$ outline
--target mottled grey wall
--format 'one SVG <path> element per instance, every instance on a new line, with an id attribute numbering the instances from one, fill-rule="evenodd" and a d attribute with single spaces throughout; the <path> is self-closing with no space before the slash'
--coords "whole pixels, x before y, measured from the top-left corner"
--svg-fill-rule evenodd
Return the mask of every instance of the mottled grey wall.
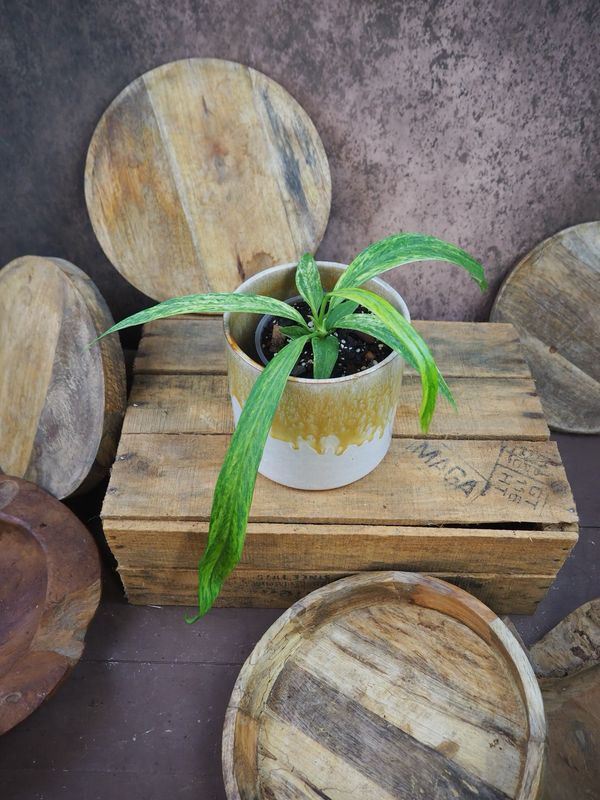
<path id="1" fill-rule="evenodd" d="M 405 267 L 391 278 L 403 292 L 415 316 L 437 318 L 485 318 L 500 278 L 516 259 L 541 239 L 568 225 L 600 217 L 600 89 L 600 2 L 596 0 L 535 2 L 504 0 L 445 0 L 392 2 L 249 0 L 244 3 L 191 0 L 0 1 L 1 139 L 0 264 L 26 252 L 67 257 L 92 275 L 118 317 L 147 303 L 107 262 L 93 236 L 83 200 L 83 169 L 87 145 L 100 115 L 117 93 L 139 74 L 162 63 L 188 56 L 220 57 L 244 62 L 267 73 L 288 89 L 308 111 L 321 134 L 330 159 L 334 197 L 330 225 L 318 254 L 325 259 L 347 260 L 370 241 L 400 229 L 432 232 L 464 246 L 485 261 L 493 290 L 484 298 L 468 280 L 446 265 Z"/>

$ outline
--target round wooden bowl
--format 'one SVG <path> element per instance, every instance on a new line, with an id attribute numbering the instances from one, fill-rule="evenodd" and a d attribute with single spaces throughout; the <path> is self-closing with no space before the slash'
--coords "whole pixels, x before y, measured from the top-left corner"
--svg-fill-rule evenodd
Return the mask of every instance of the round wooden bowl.
<path id="1" fill-rule="evenodd" d="M 360 797 L 369 800 L 467 798 L 471 800 L 529 800 L 539 796 L 545 741 L 545 721 L 540 691 L 526 655 L 505 625 L 484 605 L 465 592 L 442 581 L 417 574 L 386 572 L 351 576 L 318 590 L 292 606 L 263 636 L 241 670 L 227 710 L 223 738 L 223 772 L 228 800 L 291 800 Z"/>
<path id="2" fill-rule="evenodd" d="M 97 551 L 91 535 L 71 511 L 40 488 L 24 480 L 0 475 L 0 734 L 9 730 L 39 706 L 78 661 L 83 649 L 83 638 L 100 599 L 100 565 Z"/>

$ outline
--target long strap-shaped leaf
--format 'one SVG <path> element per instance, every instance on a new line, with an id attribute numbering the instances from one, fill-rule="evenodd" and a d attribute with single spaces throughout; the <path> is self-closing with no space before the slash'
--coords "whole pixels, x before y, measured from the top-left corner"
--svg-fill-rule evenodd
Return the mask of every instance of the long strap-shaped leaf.
<path id="1" fill-rule="evenodd" d="M 419 348 L 426 359 L 433 357 L 427 344 L 408 321 L 388 303 L 386 303 L 387 309 L 395 311 L 397 324 L 402 327 L 406 336 L 410 337 L 415 345 Z M 353 310 L 358 307 L 359 302 L 343 301 L 328 314 L 326 320 L 328 327 L 331 323 L 334 319 L 333 328 L 352 327 L 345 324 L 347 315 L 335 314 L 347 305 Z M 394 345 L 386 341 L 387 345 L 401 353 L 404 346 L 403 357 L 415 370 L 419 371 L 419 367 L 412 354 L 407 348 L 400 337 Z M 455 410 L 456 402 L 443 376 L 434 362 L 438 376 L 439 391 Z M 330 293 L 334 298 L 341 299 L 345 292 L 354 290 L 345 290 Z M 365 300 L 379 297 L 370 292 L 366 295 L 359 295 Z M 368 290 L 357 290 L 363 292 Z"/>
<path id="2" fill-rule="evenodd" d="M 383 322 L 371 314 L 356 314 L 343 318 L 343 327 L 365 333 L 373 336 L 399 353 L 410 364 L 416 368 L 420 375 L 422 384 L 422 400 L 420 410 L 420 425 L 423 432 L 427 432 L 435 409 L 437 385 L 437 374 L 431 370 L 431 366 L 422 357 L 419 351 L 414 349 L 410 342 L 402 341 L 392 333 Z"/>
<path id="3" fill-rule="evenodd" d="M 241 312 L 263 314 L 273 314 L 297 322 L 306 328 L 305 321 L 300 313 L 290 305 L 274 298 L 257 295 L 248 295 L 240 293 L 210 293 L 202 295 L 198 294 L 179 297 L 168 300 L 132 315 L 116 324 L 106 331 L 102 336 L 136 325 L 171 316 L 190 313 L 204 313 Z"/>
<path id="4" fill-rule="evenodd" d="M 335 289 L 358 287 L 374 277 L 394 267 L 417 261 L 446 261 L 462 267 L 473 277 L 483 291 L 487 286 L 482 265 L 465 251 L 458 247 L 432 236 L 412 233 L 402 233 L 387 237 L 369 246 L 354 259 L 338 280 Z"/>
<path id="5" fill-rule="evenodd" d="M 305 253 L 301 258 L 297 266 L 295 276 L 295 280 L 297 288 L 300 294 L 308 304 L 312 312 L 313 318 L 317 318 L 323 298 L 324 294 L 318 269 L 315 259 L 310 253 Z"/>
<path id="6" fill-rule="evenodd" d="M 420 421 L 422 430 L 426 433 L 434 412 L 439 384 L 439 371 L 427 345 L 404 316 L 385 299 L 369 291 L 362 289 L 344 289 L 330 293 L 335 297 L 339 297 L 359 303 L 379 318 L 388 334 L 392 334 L 397 343 L 391 344 L 371 330 L 365 332 L 375 336 L 402 353 L 398 346 L 399 342 L 404 351 L 410 354 L 412 363 L 419 372 L 422 384 L 422 402 L 420 410 Z M 338 326 L 356 329 L 356 325 L 362 325 L 361 314 L 355 314 L 343 318 L 337 322 Z M 385 335 L 384 331 L 380 330 L 381 335 Z"/>
<path id="7" fill-rule="evenodd" d="M 267 365 L 255 383 L 244 406 L 221 468 L 215 487 L 206 549 L 199 563 L 198 614 L 187 622 L 193 622 L 206 613 L 211 607 L 220 590 L 222 583 L 237 564 L 241 556 L 249 513 L 258 469 L 273 418 L 286 384 L 287 379 L 309 337 L 305 336 L 290 341 Z"/>

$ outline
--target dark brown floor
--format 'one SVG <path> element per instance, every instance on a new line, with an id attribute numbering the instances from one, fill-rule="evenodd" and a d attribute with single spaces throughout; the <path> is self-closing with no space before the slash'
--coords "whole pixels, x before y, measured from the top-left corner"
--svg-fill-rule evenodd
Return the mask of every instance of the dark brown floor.
<path id="1" fill-rule="evenodd" d="M 220 761 L 220 735 L 225 708 L 239 668 L 259 637 L 279 614 L 278 610 L 216 609 L 194 627 L 183 623 L 184 609 L 127 606 L 113 572 L 107 566 L 103 602 L 89 631 L 83 659 L 63 686 L 35 714 L 0 739 L 0 800 L 119 800 L 224 799 Z M 580 541 L 534 616 L 514 618 L 527 644 L 533 642 L 573 608 L 600 594 L 600 488 L 598 484 L 600 437 L 556 436 L 572 485 L 581 520 Z M 75 503 L 75 509 L 93 529 L 97 528 L 97 510 L 90 511 L 91 504 L 99 502 L 100 491 L 93 498 Z"/>

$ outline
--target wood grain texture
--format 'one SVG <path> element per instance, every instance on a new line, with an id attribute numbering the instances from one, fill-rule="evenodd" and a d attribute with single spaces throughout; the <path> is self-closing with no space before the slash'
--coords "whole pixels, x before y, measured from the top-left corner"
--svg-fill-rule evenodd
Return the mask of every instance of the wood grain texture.
<path id="1" fill-rule="evenodd" d="M 60 682 L 79 659 L 83 648 L 83 638 L 100 600 L 100 563 L 92 537 L 72 512 L 40 488 L 18 478 L 0 476 L 0 647 L 0 734 L 4 733 L 30 714 Z"/>
<path id="2" fill-rule="evenodd" d="M 541 440 L 549 439 L 549 432 L 533 381 L 529 379 L 479 378 L 453 378 L 450 384 L 458 407 L 457 411 L 440 397 L 428 435 L 435 438 Z M 124 428 L 124 433 L 233 433 L 233 422 L 227 377 L 219 375 L 168 375 L 138 374 L 130 398 L 130 407 Z M 404 378 L 393 431 L 395 437 L 424 438 L 419 422 L 419 411 L 421 400 L 421 385 L 418 376 L 409 375 Z"/>
<path id="3" fill-rule="evenodd" d="M 495 441 L 394 439 L 388 454 L 376 471 L 355 484 L 328 492 L 326 504 L 321 494 L 277 486 L 276 492 L 268 479 L 258 477 L 250 518 L 254 522 L 289 522 L 355 524 L 363 523 L 399 525 L 517 523 L 532 527 L 573 525 L 578 520 L 555 442 L 509 442 Z M 123 434 L 103 509 L 103 519 L 147 519 L 208 520 L 210 513 L 213 489 L 229 440 L 227 435 Z"/>
<path id="4" fill-rule="evenodd" d="M 600 663 L 583 671 L 557 679 L 545 680 L 541 682 L 543 701 L 548 724 L 548 751 L 542 800 L 598 800 L 600 784 Z"/>
<path id="5" fill-rule="evenodd" d="M 525 656 L 505 626 L 487 608 L 461 590 L 431 578 L 399 572 L 353 576 L 312 593 L 289 609 L 265 634 L 242 669 L 228 706 L 223 737 L 223 769 L 228 800 L 271 798 L 339 798 L 359 793 L 374 800 L 398 797 L 459 798 L 538 798 L 546 728 L 539 689 Z"/>
<path id="6" fill-rule="evenodd" d="M 27 256 L 12 261 L 0 272 L 0 363 L 3 379 L 0 383 L 0 464 L 4 472 L 31 480 L 59 498 L 89 487 L 105 475 L 114 457 L 126 403 L 124 360 L 118 339 L 113 337 L 92 348 L 87 346 L 113 322 L 107 306 L 91 280 L 79 269 L 65 260 Z"/>
<path id="7" fill-rule="evenodd" d="M 227 579 L 215 603 L 215 607 L 286 608 L 316 589 L 356 573 L 366 574 L 371 571 L 362 566 L 359 570 L 298 570 L 278 571 L 272 567 L 261 569 L 238 567 Z M 526 573 L 502 574 L 455 572 L 448 570 L 431 570 L 426 574 L 449 582 L 469 592 L 499 614 L 509 613 L 532 614 L 555 578 L 555 574 L 532 574 Z M 119 566 L 119 573 L 123 581 L 129 602 L 136 604 L 193 606 L 197 601 L 197 569 L 163 568 L 150 567 L 146 568 Z"/>
<path id="8" fill-rule="evenodd" d="M 415 321 L 414 326 L 427 342 L 443 374 L 448 378 L 531 378 L 531 372 L 527 364 L 514 327 L 508 324 L 425 321 Z M 225 353 L 222 317 L 183 317 L 155 321 L 145 326 L 134 366 L 135 373 L 172 374 L 226 374 Z M 415 374 L 407 366 L 406 375 Z"/>
<path id="9" fill-rule="evenodd" d="M 536 674 L 539 678 L 548 725 L 548 753 L 543 795 L 544 800 L 596 800 L 600 787 L 600 597 L 579 607 L 560 622 L 530 649 L 530 658 Z"/>
<path id="10" fill-rule="evenodd" d="M 187 59 L 160 66 L 136 79 L 111 104 L 99 122 L 89 148 L 85 173 L 86 200 L 94 231 L 109 259 L 132 284 L 158 301 L 180 295 L 210 291 L 231 291 L 245 278 L 266 267 L 297 260 L 304 251 L 315 251 L 327 226 L 331 197 L 331 181 L 326 156 L 316 129 L 302 108 L 280 85 L 255 70 L 233 62 L 214 59 Z"/>
<path id="11" fill-rule="evenodd" d="M 491 319 L 500 322 L 512 322 L 518 331 L 551 428 L 561 431 L 583 433 L 600 433 L 600 271 L 600 222 L 590 222 L 567 229 L 546 240 L 520 261 L 501 287 L 491 313 Z"/>
<path id="12" fill-rule="evenodd" d="M 575 673 L 600 663 L 600 597 L 583 605 L 570 614 L 530 648 L 530 655 L 537 676 L 544 678 L 556 678 Z M 598 744 L 600 756 L 600 738 Z"/>
<path id="13" fill-rule="evenodd" d="M 249 522 L 240 566 L 262 570 L 303 571 L 351 571 L 387 569 L 416 570 L 431 573 L 467 573 L 482 566 L 494 575 L 547 574 L 556 573 L 577 541 L 577 532 L 573 530 L 551 530 L 438 527 L 379 525 L 272 523 Z M 207 521 L 135 520 L 106 520 L 104 528 L 107 541 L 122 568 L 177 568 L 194 569 L 206 544 L 208 525 Z"/>

